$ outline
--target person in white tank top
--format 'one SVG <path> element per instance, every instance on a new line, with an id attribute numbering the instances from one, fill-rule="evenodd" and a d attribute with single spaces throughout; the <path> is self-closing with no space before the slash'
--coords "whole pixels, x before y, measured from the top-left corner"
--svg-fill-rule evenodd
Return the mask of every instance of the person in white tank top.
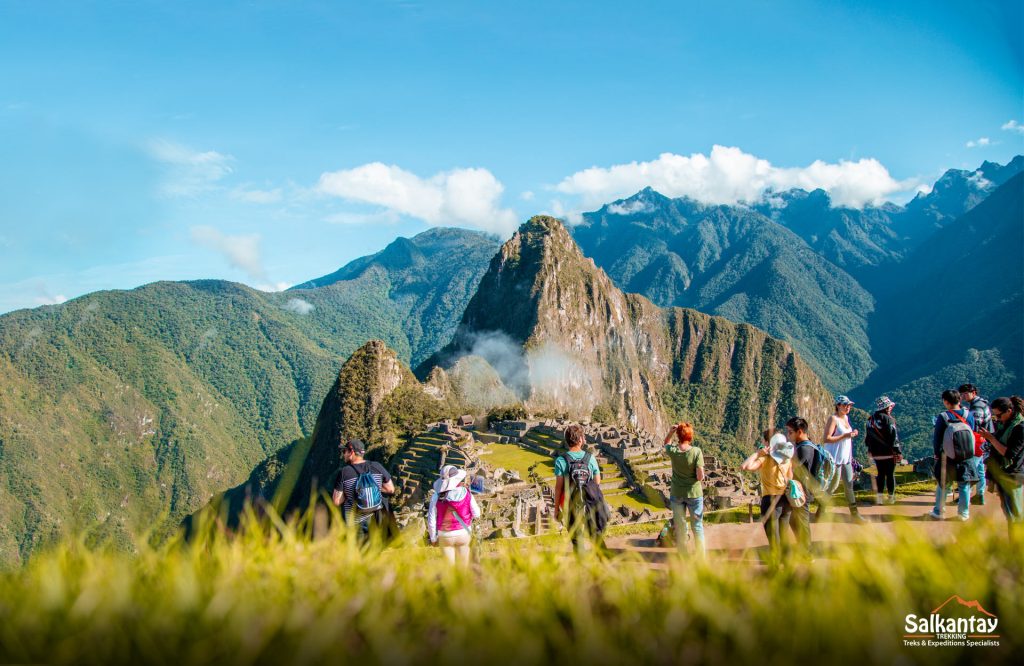
<path id="1" fill-rule="evenodd" d="M 826 425 L 824 433 L 823 447 L 835 460 L 853 522 L 860 523 L 864 522 L 858 513 L 853 484 L 854 473 L 853 468 L 853 440 L 860 433 L 849 424 L 849 414 L 854 403 L 846 395 L 838 395 L 835 401 L 835 411 Z M 818 522 L 826 512 L 825 503 L 819 502 L 814 518 Z"/>

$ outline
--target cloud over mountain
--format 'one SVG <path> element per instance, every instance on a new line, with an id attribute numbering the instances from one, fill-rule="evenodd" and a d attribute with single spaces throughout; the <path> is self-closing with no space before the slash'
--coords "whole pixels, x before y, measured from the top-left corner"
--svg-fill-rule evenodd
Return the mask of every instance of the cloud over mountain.
<path id="1" fill-rule="evenodd" d="M 560 193 L 579 196 L 583 206 L 591 207 L 628 196 L 648 186 L 670 197 L 686 196 L 706 204 L 733 204 L 760 200 L 766 192 L 800 188 L 808 191 L 820 188 L 828 192 L 835 205 L 859 208 L 869 204 L 880 204 L 893 194 L 911 190 L 917 182 L 895 180 L 880 162 L 871 158 L 833 163 L 817 160 L 805 167 L 779 167 L 735 147 L 715 145 L 708 156 L 698 152 L 688 156 L 666 153 L 651 161 L 588 168 L 566 177 L 554 188 Z"/>
<path id="2" fill-rule="evenodd" d="M 228 235 L 210 226 L 197 226 L 190 229 L 192 240 L 201 245 L 214 250 L 223 255 L 230 265 L 245 272 L 252 278 L 258 280 L 266 279 L 266 271 L 263 265 L 260 247 L 260 238 L 259 234 L 241 235 Z"/>
<path id="3" fill-rule="evenodd" d="M 504 187 L 489 170 L 482 168 L 461 168 L 443 172 L 424 178 L 394 165 L 373 162 L 357 167 L 322 174 L 316 188 L 319 192 L 349 201 L 376 205 L 397 213 L 420 219 L 431 225 L 465 226 L 506 236 L 518 226 L 515 213 L 499 206 Z"/>

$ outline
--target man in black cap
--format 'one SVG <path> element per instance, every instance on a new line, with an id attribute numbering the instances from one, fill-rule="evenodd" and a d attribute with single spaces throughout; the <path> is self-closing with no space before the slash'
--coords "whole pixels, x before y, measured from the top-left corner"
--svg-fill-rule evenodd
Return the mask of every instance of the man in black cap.
<path id="1" fill-rule="evenodd" d="M 381 525 L 387 512 L 383 495 L 391 495 L 395 493 L 394 483 L 389 473 L 379 462 L 364 460 L 366 448 L 365 443 L 358 439 L 350 439 L 343 448 L 342 453 L 345 465 L 337 475 L 332 499 L 335 505 L 341 507 L 345 520 L 352 520 L 360 529 L 360 535 L 368 536 L 370 529 Z"/>

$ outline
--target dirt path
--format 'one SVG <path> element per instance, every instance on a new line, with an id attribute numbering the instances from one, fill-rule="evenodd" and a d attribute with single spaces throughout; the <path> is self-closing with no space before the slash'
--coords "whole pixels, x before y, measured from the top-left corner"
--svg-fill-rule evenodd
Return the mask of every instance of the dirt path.
<path id="1" fill-rule="evenodd" d="M 947 504 L 945 521 L 931 521 L 923 517 L 933 508 L 934 494 L 906 496 L 893 505 L 858 505 L 858 512 L 868 522 L 858 525 L 851 521 L 848 507 L 833 507 L 823 521 L 811 525 L 815 556 L 823 556 L 829 549 L 829 544 L 859 542 L 884 539 L 893 534 L 894 524 L 899 523 L 912 526 L 935 541 L 952 539 L 966 525 L 957 520 L 956 503 Z M 761 551 L 767 550 L 767 539 L 760 522 L 704 525 L 708 558 L 759 563 Z M 655 542 L 657 531 L 646 534 L 607 538 L 606 544 L 611 551 L 636 553 L 655 566 L 661 565 L 676 552 L 674 548 L 659 548 Z M 971 521 L 1004 521 L 996 496 L 988 494 L 986 506 L 972 504 L 970 509 Z"/>

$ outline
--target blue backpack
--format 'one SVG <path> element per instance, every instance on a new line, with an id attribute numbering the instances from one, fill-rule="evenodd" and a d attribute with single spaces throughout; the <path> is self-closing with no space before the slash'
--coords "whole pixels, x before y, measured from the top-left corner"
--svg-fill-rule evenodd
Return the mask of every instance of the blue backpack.
<path id="1" fill-rule="evenodd" d="M 359 474 L 355 483 L 354 492 L 355 498 L 354 503 L 357 510 L 363 513 L 372 513 L 382 508 L 383 501 L 380 487 L 378 483 L 371 472 L 371 468 L 368 464 Z"/>
<path id="2" fill-rule="evenodd" d="M 816 452 L 817 456 L 817 470 L 811 471 L 820 489 L 827 494 L 832 494 L 836 489 L 840 480 L 839 470 L 834 458 L 830 453 L 821 446 L 808 440 L 799 444 L 799 446 L 812 446 Z"/>

